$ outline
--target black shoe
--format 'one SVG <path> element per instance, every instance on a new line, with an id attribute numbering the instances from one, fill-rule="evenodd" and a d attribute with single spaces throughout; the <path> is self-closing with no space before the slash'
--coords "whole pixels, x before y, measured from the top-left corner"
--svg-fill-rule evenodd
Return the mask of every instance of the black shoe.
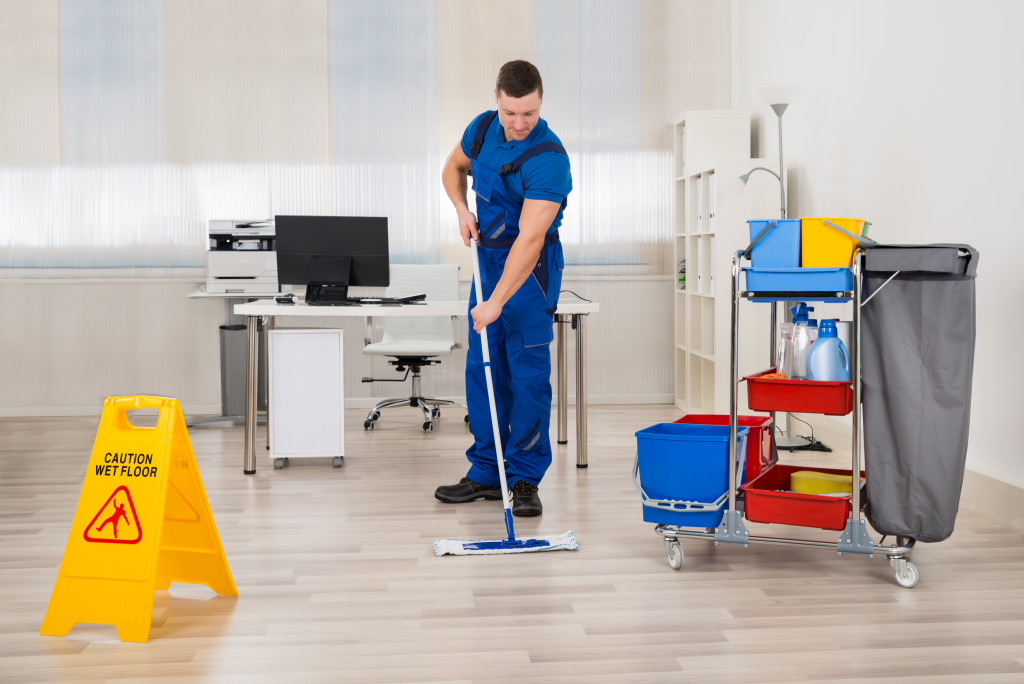
<path id="1" fill-rule="evenodd" d="M 439 486 L 435 491 L 435 499 L 445 503 L 464 503 L 474 501 L 478 499 L 495 500 L 501 500 L 502 496 L 500 487 L 479 484 L 464 476 L 457 485 Z"/>
<path id="2" fill-rule="evenodd" d="M 536 516 L 541 515 L 543 508 L 538 492 L 538 487 L 524 480 L 521 480 L 514 483 L 511 488 L 512 504 L 512 513 L 516 516 Z"/>

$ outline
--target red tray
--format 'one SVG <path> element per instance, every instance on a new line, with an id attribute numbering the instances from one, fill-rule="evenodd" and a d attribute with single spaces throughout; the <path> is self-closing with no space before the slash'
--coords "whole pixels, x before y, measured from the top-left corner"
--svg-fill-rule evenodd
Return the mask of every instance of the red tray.
<path id="1" fill-rule="evenodd" d="M 741 487 L 744 494 L 744 514 L 746 519 L 754 522 L 783 524 L 832 530 L 843 530 L 850 516 L 852 495 L 842 496 L 812 495 L 780 490 L 788 490 L 790 486 L 790 477 L 793 472 L 804 470 L 843 475 L 849 475 L 851 470 L 814 468 L 776 464 L 751 481 Z"/>
<path id="2" fill-rule="evenodd" d="M 815 413 L 831 415 L 847 415 L 852 411 L 853 403 L 852 381 L 818 381 L 766 378 L 761 377 L 776 372 L 775 367 L 754 375 L 746 376 L 749 408 L 755 411 L 777 411 Z"/>

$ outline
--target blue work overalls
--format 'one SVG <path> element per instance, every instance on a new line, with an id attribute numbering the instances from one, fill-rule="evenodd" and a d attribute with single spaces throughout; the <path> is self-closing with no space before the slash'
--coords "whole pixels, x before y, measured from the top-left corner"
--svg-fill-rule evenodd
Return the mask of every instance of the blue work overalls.
<path id="1" fill-rule="evenodd" d="M 549 432 L 552 394 L 549 344 L 553 338 L 553 318 L 561 285 L 563 261 L 557 230 L 550 228 L 534 271 L 504 306 L 500 318 L 487 327 L 495 400 L 508 486 L 522 479 L 538 485 L 552 460 Z M 540 142 L 500 169 L 492 169 L 477 160 L 484 136 L 497 112 L 491 112 L 481 120 L 476 130 L 470 158 L 480 237 L 479 254 L 483 297 L 489 298 L 502 274 L 509 249 L 519 233 L 519 221 L 522 205 L 507 194 L 502 177 L 517 171 L 526 160 L 543 153 L 566 153 L 557 142 Z M 471 464 L 467 477 L 487 486 L 499 484 L 492 426 L 479 335 L 470 331 L 465 380 L 470 423 L 475 443 L 466 452 Z M 469 310 L 477 304 L 474 288 L 470 294 Z"/>

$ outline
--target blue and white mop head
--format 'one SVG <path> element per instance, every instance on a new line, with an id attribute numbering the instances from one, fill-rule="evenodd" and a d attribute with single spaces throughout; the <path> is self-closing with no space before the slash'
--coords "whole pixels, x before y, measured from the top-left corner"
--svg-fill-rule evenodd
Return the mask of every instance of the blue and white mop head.
<path id="1" fill-rule="evenodd" d="M 435 539 L 433 544 L 435 555 L 439 556 L 448 555 L 486 555 L 523 553 L 558 550 L 577 551 L 578 546 L 572 530 L 557 536 L 522 539 L 459 540 L 451 539 Z"/>

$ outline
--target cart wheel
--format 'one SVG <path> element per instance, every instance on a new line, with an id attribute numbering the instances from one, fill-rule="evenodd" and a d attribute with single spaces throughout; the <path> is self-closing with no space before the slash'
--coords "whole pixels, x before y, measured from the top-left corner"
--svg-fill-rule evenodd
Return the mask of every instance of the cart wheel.
<path id="1" fill-rule="evenodd" d="M 908 561 L 897 563 L 895 571 L 895 580 L 901 587 L 908 588 L 912 588 L 916 586 L 920 579 L 920 573 L 914 562 Z"/>
<path id="2" fill-rule="evenodd" d="M 339 468 L 343 466 L 344 460 L 342 456 L 335 456 L 332 461 L 332 466 L 335 468 Z"/>
<path id="3" fill-rule="evenodd" d="M 683 564 L 684 554 L 679 540 L 666 538 L 664 542 L 665 549 L 670 567 L 675 570 L 679 570 Z"/>
<path id="4" fill-rule="evenodd" d="M 275 458 L 274 463 L 274 469 L 283 469 L 285 465 L 285 458 Z"/>

